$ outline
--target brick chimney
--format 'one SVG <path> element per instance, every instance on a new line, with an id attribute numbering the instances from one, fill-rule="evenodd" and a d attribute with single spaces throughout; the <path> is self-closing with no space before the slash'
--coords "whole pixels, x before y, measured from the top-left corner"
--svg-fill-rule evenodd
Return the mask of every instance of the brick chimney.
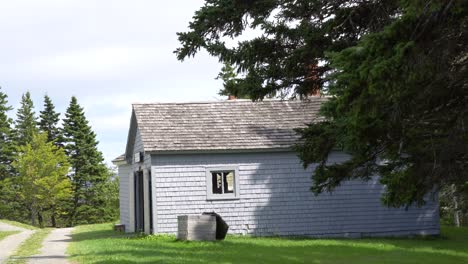
<path id="1" fill-rule="evenodd" d="M 321 95 L 320 92 L 321 91 L 317 89 L 315 90 L 308 92 L 307 96 L 314 96 L 316 97 Z"/>
<path id="2" fill-rule="evenodd" d="M 226 100 L 234 100 L 239 99 L 234 95 L 228 95 L 228 99 Z"/>
<path id="3" fill-rule="evenodd" d="M 318 64 L 317 62 L 310 64 L 306 67 L 307 73 L 304 84 L 307 85 L 308 92 L 307 93 L 308 98 L 312 96 L 316 97 L 321 95 L 320 92 L 320 88 L 321 88 L 319 84 L 320 78 L 320 74 L 318 70 L 319 69 Z"/>

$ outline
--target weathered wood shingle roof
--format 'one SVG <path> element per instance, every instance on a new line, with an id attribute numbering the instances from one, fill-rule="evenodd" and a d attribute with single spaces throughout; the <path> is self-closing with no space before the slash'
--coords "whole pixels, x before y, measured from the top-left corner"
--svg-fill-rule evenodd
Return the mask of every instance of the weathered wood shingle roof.
<path id="1" fill-rule="evenodd" d="M 134 117 L 142 139 L 145 151 L 150 152 L 211 151 L 246 150 L 267 149 L 281 149 L 290 148 L 299 138 L 293 128 L 304 127 L 306 123 L 314 122 L 318 117 L 318 111 L 321 104 L 326 98 L 314 97 L 307 101 L 287 101 L 271 100 L 260 102 L 254 102 L 241 100 L 201 103 L 167 103 L 133 104 Z"/>

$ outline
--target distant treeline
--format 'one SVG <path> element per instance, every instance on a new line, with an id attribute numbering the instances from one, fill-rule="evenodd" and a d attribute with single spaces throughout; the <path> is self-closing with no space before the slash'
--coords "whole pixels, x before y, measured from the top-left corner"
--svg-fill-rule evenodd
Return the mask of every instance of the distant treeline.
<path id="1" fill-rule="evenodd" d="M 102 153 L 97 148 L 98 142 L 94 133 L 85 116 L 83 108 L 79 105 L 76 97 L 72 97 L 61 124 L 59 126 L 60 116 L 51 99 L 45 94 L 43 110 L 37 115 L 29 92 L 23 94 L 20 106 L 17 110 L 16 120 L 9 118 L 7 112 L 14 110 L 8 103 L 8 96 L 0 89 L 0 218 L 26 222 L 39 226 L 72 226 L 80 224 L 103 222 L 115 220 L 118 216 L 118 181 L 114 179 L 112 171 L 105 165 Z"/>

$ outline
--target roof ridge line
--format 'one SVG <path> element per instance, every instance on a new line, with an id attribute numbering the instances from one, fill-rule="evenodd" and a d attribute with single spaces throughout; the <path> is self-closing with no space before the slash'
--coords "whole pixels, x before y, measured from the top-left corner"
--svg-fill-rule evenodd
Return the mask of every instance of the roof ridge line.
<path id="1" fill-rule="evenodd" d="M 198 101 L 178 102 L 136 102 L 131 104 L 134 105 L 174 105 L 197 104 L 212 104 L 235 103 L 253 103 L 276 102 L 283 102 L 300 103 L 316 101 L 327 98 L 329 98 L 329 96 L 319 96 L 321 97 L 316 97 L 312 99 L 309 98 L 305 100 L 298 99 L 289 100 L 291 99 L 266 99 L 259 101 L 253 101 L 249 99 L 224 100 L 216 101 Z"/>

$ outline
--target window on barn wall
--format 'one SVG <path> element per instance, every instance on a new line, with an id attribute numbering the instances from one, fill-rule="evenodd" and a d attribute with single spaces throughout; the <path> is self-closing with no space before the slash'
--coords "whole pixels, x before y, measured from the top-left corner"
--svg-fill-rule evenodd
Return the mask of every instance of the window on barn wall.
<path id="1" fill-rule="evenodd" d="M 211 168 L 206 171 L 207 177 L 207 199 L 211 200 L 222 199 L 238 199 L 239 197 L 238 172 L 237 168 Z"/>

